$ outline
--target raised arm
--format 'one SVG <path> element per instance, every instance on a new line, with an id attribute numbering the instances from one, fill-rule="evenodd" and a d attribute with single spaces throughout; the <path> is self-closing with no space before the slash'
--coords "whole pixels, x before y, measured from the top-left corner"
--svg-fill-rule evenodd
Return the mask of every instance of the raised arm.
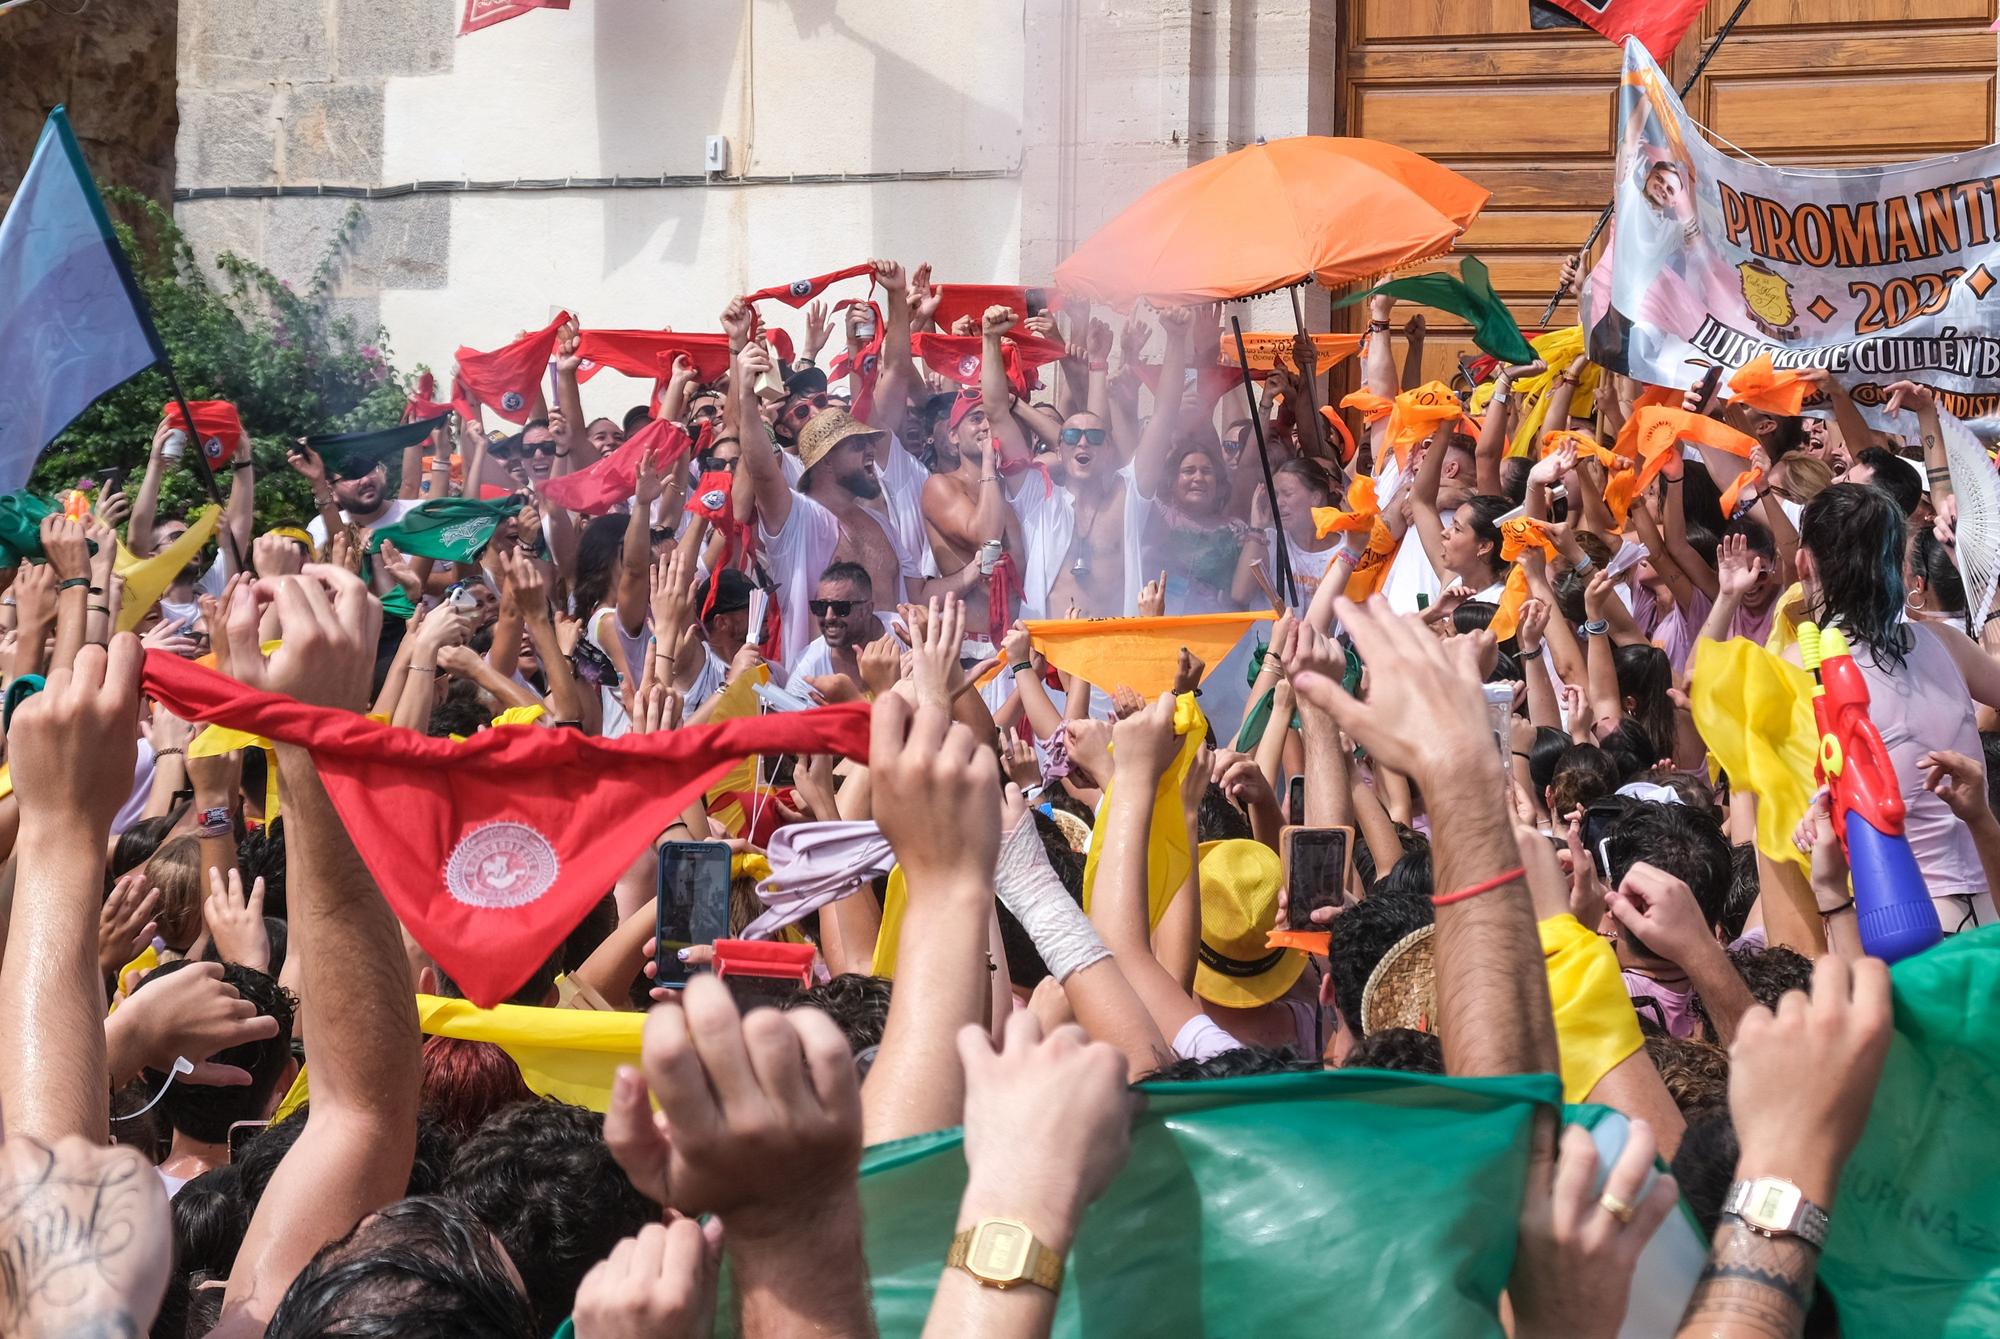
<path id="1" fill-rule="evenodd" d="M 645 627 L 652 563 L 651 527 L 652 512 L 662 493 L 661 464 L 649 453 L 640 460 L 637 470 L 635 503 L 629 516 L 623 539 L 615 599 L 618 623 L 625 635 L 636 635 Z M 577 611 L 581 617 L 592 611 Z"/>
<path id="2" fill-rule="evenodd" d="M 1143 429 L 1132 464 L 1139 495 L 1149 499 L 1157 496 L 1164 484 L 1179 415 L 1189 339 L 1195 315 L 1192 308 L 1178 307 L 1161 309 L 1158 314 L 1165 334 L 1165 339 L 1153 413 Z"/>
<path id="3" fill-rule="evenodd" d="M 911 387 L 919 383 L 910 353 L 911 305 L 918 295 L 915 282 L 906 278 L 903 266 L 895 261 L 872 259 L 875 280 L 884 289 L 883 306 L 884 335 L 878 367 L 878 375 L 868 422 L 901 439 Z M 899 449 L 887 434 L 876 441 L 875 452 L 879 467 L 886 459 L 886 451 Z M 928 291 L 928 264 L 919 267 L 918 273 Z"/>
<path id="4" fill-rule="evenodd" d="M 133 501 L 127 524 L 127 546 L 133 553 L 143 556 L 155 552 L 154 531 L 158 501 L 166 465 L 163 447 L 168 433 L 173 430 L 170 420 L 163 417 L 154 434 L 145 472 Z"/>
<path id="5" fill-rule="evenodd" d="M 770 369 L 770 359 L 760 344 L 746 343 L 736 352 L 731 375 L 731 396 L 737 400 L 737 421 L 741 426 L 740 459 L 737 494 L 740 498 L 746 478 L 759 521 L 766 532 L 774 535 L 783 530 L 791 512 L 794 497 L 770 437 L 765 429 L 755 387 L 756 379 Z M 725 311 L 725 325 L 731 318 Z"/>
<path id="6" fill-rule="evenodd" d="M 1003 306 L 991 306 L 984 312 L 981 323 L 982 351 L 980 374 L 981 399 L 1002 457 L 1010 460 L 1027 458 L 1029 452 L 1028 438 L 1012 413 L 1013 393 L 1006 374 L 1004 334 L 1019 322 L 1019 314 Z"/>
<path id="7" fill-rule="evenodd" d="M 364 1216 L 404 1195 L 414 1154 L 420 1083 L 419 1035 L 401 930 L 327 798 L 310 753 L 289 744 L 277 750 L 292 875 L 289 883 L 290 957 L 300 962 L 303 1028 L 312 1078 L 312 1099 L 304 1130 L 276 1170 L 251 1219 L 229 1281 L 219 1335 L 261 1335 L 285 1289 L 321 1246 L 349 1232 Z M 358 711 L 366 701 L 382 614 L 358 577 L 330 565 L 313 564 L 301 575 L 239 591 L 228 612 L 232 671 L 251 687 L 286 694 L 319 706 Z M 274 602 L 281 624 L 281 645 L 268 659 L 260 653 L 257 626 L 261 602 Z"/>

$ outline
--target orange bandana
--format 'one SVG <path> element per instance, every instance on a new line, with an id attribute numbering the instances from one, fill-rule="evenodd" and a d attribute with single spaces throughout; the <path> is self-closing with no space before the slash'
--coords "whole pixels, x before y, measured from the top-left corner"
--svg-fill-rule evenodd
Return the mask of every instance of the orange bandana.
<path id="1" fill-rule="evenodd" d="M 1351 481 L 1346 496 L 1348 509 L 1344 511 L 1335 507 L 1313 508 L 1313 515 L 1317 536 L 1322 538 L 1335 532 L 1371 531 L 1379 511 L 1374 479 L 1362 474 Z"/>
<path id="2" fill-rule="evenodd" d="M 1737 476 L 1722 493 L 1720 501 L 1722 513 L 1726 519 L 1734 516 L 1739 500 L 1746 489 L 1753 492 L 1764 480 L 1764 471 L 1754 467 Z"/>
<path id="3" fill-rule="evenodd" d="M 1774 368 L 1771 354 L 1767 351 L 1746 364 L 1731 377 L 1729 385 L 1737 402 L 1783 416 L 1796 416 L 1814 388 L 1800 372 L 1793 370 L 1779 371 Z"/>

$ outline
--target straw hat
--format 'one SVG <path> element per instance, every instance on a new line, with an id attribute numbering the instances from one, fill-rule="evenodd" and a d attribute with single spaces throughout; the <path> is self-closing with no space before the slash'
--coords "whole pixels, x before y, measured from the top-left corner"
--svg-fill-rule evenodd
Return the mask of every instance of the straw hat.
<path id="1" fill-rule="evenodd" d="M 1075 814 L 1059 809 L 1051 809 L 1050 817 L 1070 849 L 1078 854 L 1088 854 L 1092 836 L 1092 829 Z"/>
<path id="2" fill-rule="evenodd" d="M 813 415 L 798 434 L 798 455 L 803 466 L 808 470 L 844 440 L 855 437 L 872 437 L 881 435 L 881 431 L 855 419 L 844 409 L 830 405 Z"/>
<path id="3" fill-rule="evenodd" d="M 1362 992 L 1360 1030 L 1363 1036 L 1385 1029 L 1402 1027 L 1435 1034 L 1437 1013 L 1433 925 L 1425 925 L 1409 934 L 1392 946 L 1371 972 Z"/>
<path id="4" fill-rule="evenodd" d="M 1296 983 L 1306 964 L 1306 954 L 1296 949 L 1267 949 L 1266 938 L 1276 924 L 1278 895 L 1283 869 L 1276 853 L 1260 842 L 1237 839 L 1205 843 L 1200 846 L 1201 937 L 1194 983 L 1196 996 L 1224 1007 L 1251 1008 L 1277 1001 Z"/>

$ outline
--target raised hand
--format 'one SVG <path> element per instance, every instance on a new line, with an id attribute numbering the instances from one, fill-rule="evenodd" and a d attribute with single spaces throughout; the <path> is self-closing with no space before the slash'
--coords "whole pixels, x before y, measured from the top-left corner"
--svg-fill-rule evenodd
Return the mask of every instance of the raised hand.
<path id="1" fill-rule="evenodd" d="M 1180 747 L 1174 728 L 1175 703 L 1172 696 L 1164 694 L 1143 709 L 1118 721 L 1112 728 L 1111 761 L 1114 773 L 1121 781 L 1128 776 L 1149 793 L 1171 764 Z"/>
<path id="2" fill-rule="evenodd" d="M 587 1272 L 577 1290 L 572 1316 L 574 1339 L 690 1339 L 711 1334 L 720 1241 L 720 1220 L 705 1226 L 693 1219 L 675 1215 L 669 1222 L 648 1224 L 636 1236 L 619 1241 L 609 1256 Z"/>
<path id="3" fill-rule="evenodd" d="M 1004 305 L 994 305 L 987 308 L 981 317 L 981 332 L 986 335 L 1000 335 L 1013 328 L 1019 321 L 1019 314 Z"/>
<path id="4" fill-rule="evenodd" d="M 1762 557 L 1749 551 L 1747 536 L 1740 534 L 1727 534 L 1722 537 L 1717 552 L 1717 566 L 1719 597 L 1734 602 L 1740 602 L 1755 583 L 1762 570 Z"/>
<path id="5" fill-rule="evenodd" d="M 253 571 L 260 577 L 267 578 L 297 575 L 303 570 L 305 555 L 295 541 L 282 535 L 267 533 L 253 539 L 251 555 Z"/>
<path id="6" fill-rule="evenodd" d="M 288 695 L 311 704 L 361 710 L 368 701 L 382 618 L 381 606 L 355 574 L 329 564 L 307 564 L 302 574 L 240 587 L 228 604 L 226 626 L 231 673 L 250 687 Z M 268 657 L 261 651 L 259 627 L 264 607 L 278 611 L 280 646 Z"/>
<path id="7" fill-rule="evenodd" d="M 194 1071 L 178 1081 L 214 1086 L 249 1086 L 253 1076 L 239 1067 L 211 1062 L 208 1058 L 228 1049 L 273 1037 L 281 1030 L 277 1019 L 257 1013 L 256 1008 L 223 979 L 222 963 L 192 962 L 131 993 L 104 1022 L 112 1076 L 122 1081 L 142 1069 L 172 1072 L 176 1059 L 183 1056 L 194 1063 Z"/>
<path id="8" fill-rule="evenodd" d="M 574 375 L 581 365 L 582 359 L 579 351 L 580 333 L 575 321 L 563 323 L 557 333 L 555 360 L 559 374 Z M 561 432 L 555 429 L 552 422 L 551 427 L 560 438 Z"/>
<path id="9" fill-rule="evenodd" d="M 1976 828 L 1991 827 L 1995 821 L 1988 799 L 1987 781 L 1983 761 L 1951 750 L 1934 750 L 1918 758 L 1918 766 L 1924 770 L 1924 787 L 1939 797 L 1958 818 Z"/>
<path id="10" fill-rule="evenodd" d="M 926 700 L 922 688 L 914 708 L 897 693 L 879 697 L 874 707 L 869 761 L 876 819 L 903 868 L 910 887 L 990 887 L 999 845 L 998 816 L 999 775 L 994 753 L 979 746 L 969 726 L 950 721 L 948 704 Z"/>
<path id="11" fill-rule="evenodd" d="M 1206 671 L 1206 665 L 1183 646 L 1177 657 L 1175 682 L 1171 691 L 1175 696 L 1197 690 Z"/>
<path id="12" fill-rule="evenodd" d="M 867 691 L 878 696 L 891 691 L 901 677 L 902 649 L 892 637 L 879 637 L 857 651 L 858 668 Z"/>
<path id="13" fill-rule="evenodd" d="M 59 582 L 88 576 L 88 556 L 87 539 L 83 525 L 57 512 L 42 518 L 39 527 L 40 540 L 50 566 Z"/>
<path id="14" fill-rule="evenodd" d="M 898 261 L 882 259 L 870 259 L 874 279 L 892 298 L 901 294 L 906 290 L 907 282 L 904 267 Z"/>
<path id="15" fill-rule="evenodd" d="M 71 668 L 51 671 L 44 691 L 33 695 L 17 710 L 6 740 L 24 839 L 29 829 L 47 826 L 68 841 L 102 841 L 131 787 L 136 758 L 142 652 L 138 638 L 128 633 L 113 638 L 108 649 L 89 644 L 80 649 Z"/>
<path id="16" fill-rule="evenodd" d="M 218 954 L 224 963 L 234 963 L 268 973 L 270 969 L 271 947 L 264 919 L 265 881 L 260 877 L 255 879 L 246 894 L 240 872 L 233 866 L 226 871 L 212 866 L 208 871 L 210 892 L 203 904 L 204 920 Z"/>
<path id="17" fill-rule="evenodd" d="M 740 297 L 731 299 L 720 314 L 720 321 L 729 338 L 730 347 L 734 350 L 742 350 L 749 346 L 755 323 L 754 310 Z"/>
<path id="18" fill-rule="evenodd" d="M 161 890 L 149 886 L 143 866 L 120 877 L 103 903 L 99 918 L 99 963 L 102 973 L 108 977 L 140 954 L 159 932 L 154 918 L 162 901 Z"/>
<path id="19" fill-rule="evenodd" d="M 1157 579 L 1146 583 L 1142 587 L 1138 597 L 1138 617 L 1159 617 L 1165 614 L 1165 597 L 1166 573 L 1163 569 Z"/>
<path id="20" fill-rule="evenodd" d="M 931 599 L 927 618 L 912 647 L 915 662 L 913 675 L 919 703 L 948 707 L 962 673 L 959 666 L 965 620 L 963 603 L 955 594 Z"/>
<path id="21" fill-rule="evenodd" d="M 805 335 L 803 343 L 803 351 L 806 358 L 816 360 L 832 336 L 832 324 L 826 302 L 816 300 L 807 307 L 805 314 Z"/>
<path id="22" fill-rule="evenodd" d="M 311 484 L 316 495 L 326 481 L 327 475 L 325 463 L 313 448 L 300 443 L 288 448 L 287 459 L 291 467 Z"/>

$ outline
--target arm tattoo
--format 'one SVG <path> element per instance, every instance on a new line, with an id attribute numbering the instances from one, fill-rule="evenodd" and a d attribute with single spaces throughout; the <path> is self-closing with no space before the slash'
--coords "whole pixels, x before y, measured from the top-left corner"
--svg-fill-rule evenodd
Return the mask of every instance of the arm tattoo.
<path id="1" fill-rule="evenodd" d="M 32 1333 L 57 1317 L 64 1333 L 108 1339 L 140 1333 L 131 1316 L 111 1302 L 131 1261 L 120 1258 L 135 1250 L 146 1225 L 138 1220 L 144 1202 L 140 1177 L 154 1174 L 138 1161 L 117 1164 L 97 1175 L 80 1176 L 59 1164 L 54 1153 L 41 1149 L 41 1159 L 31 1172 L 0 1185 L 0 1333 Z"/>
<path id="2" fill-rule="evenodd" d="M 1723 1335 L 1731 1339 L 1792 1339 L 1801 1333 L 1813 1293 L 1818 1252 L 1795 1238 L 1767 1238 L 1726 1217 L 1717 1230 L 1710 1256 L 1678 1332 L 1685 1339 Z"/>

